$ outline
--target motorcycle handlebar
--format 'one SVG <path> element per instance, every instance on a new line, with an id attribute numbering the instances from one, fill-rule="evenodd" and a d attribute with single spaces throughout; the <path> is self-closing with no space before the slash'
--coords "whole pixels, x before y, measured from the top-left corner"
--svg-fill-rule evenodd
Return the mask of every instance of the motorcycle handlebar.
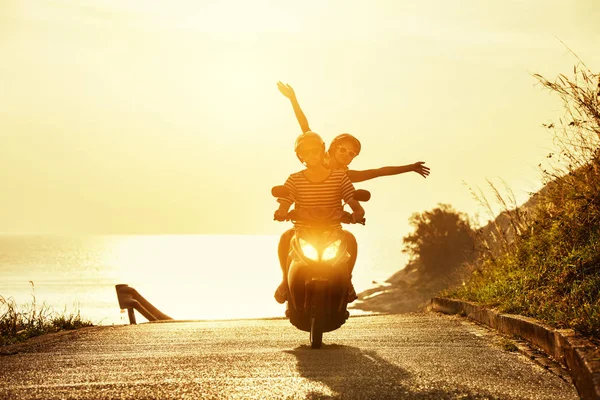
<path id="1" fill-rule="evenodd" d="M 308 218 L 303 218 L 299 216 L 295 209 L 288 212 L 284 221 L 301 222 L 310 222 L 320 224 L 329 223 L 334 224 L 338 223 L 351 224 L 360 224 L 365 225 L 366 221 L 366 217 L 359 220 L 354 220 L 353 214 L 344 211 L 340 218 L 331 219 L 322 221 Z"/>
<path id="2" fill-rule="evenodd" d="M 353 215 L 347 212 L 345 212 L 345 214 L 340 218 L 340 222 L 342 223 L 351 224 L 360 224 L 365 225 L 366 219 L 365 217 L 362 218 L 358 220 L 354 220 L 354 219 Z"/>

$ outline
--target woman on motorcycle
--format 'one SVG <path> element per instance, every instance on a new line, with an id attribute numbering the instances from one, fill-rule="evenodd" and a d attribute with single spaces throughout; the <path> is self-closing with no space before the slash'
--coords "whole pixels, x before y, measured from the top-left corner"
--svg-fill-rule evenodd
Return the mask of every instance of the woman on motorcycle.
<path id="1" fill-rule="evenodd" d="M 355 189 L 344 170 L 331 170 L 324 165 L 325 151 L 325 145 L 322 139 L 318 134 L 309 131 L 302 134 L 295 141 L 295 151 L 298 158 L 307 168 L 289 176 L 285 184 L 289 191 L 289 197 L 277 199 L 281 206 L 274 213 L 275 220 L 284 221 L 290 207 L 295 202 L 295 209 L 306 210 L 317 209 L 334 211 L 343 210 L 342 200 L 352 208 L 355 220 L 363 219 L 364 210 L 358 201 L 353 198 Z M 276 300 L 280 303 L 284 303 L 287 298 L 287 273 L 288 267 L 287 263 L 290 241 L 294 230 L 289 230 L 282 235 L 279 245 L 279 259 L 283 274 L 283 280 L 277 289 L 275 295 Z"/>
<path id="2" fill-rule="evenodd" d="M 383 176 L 395 175 L 410 172 L 415 172 L 426 178 L 431 170 L 422 162 L 401 166 L 389 166 L 373 169 L 359 171 L 355 170 L 349 170 L 349 165 L 361 150 L 361 142 L 351 134 L 345 133 L 335 137 L 330 144 L 323 161 L 327 167 L 334 170 L 339 169 L 345 171 L 352 182 L 360 182 Z M 295 114 L 300 125 L 302 132 L 309 132 L 310 128 L 306 117 L 299 105 L 295 92 L 289 84 L 277 83 L 278 88 L 281 93 L 290 100 Z M 284 268 L 289 252 L 289 243 L 294 231 L 290 229 L 281 235 L 278 252 L 280 264 Z M 351 256 L 349 263 L 350 278 L 357 258 L 357 244 L 356 239 L 352 233 L 348 232 L 348 251 Z M 354 301 L 357 297 L 353 286 L 350 282 L 349 302 Z M 279 288 L 275 295 L 278 300 L 282 298 Z"/>

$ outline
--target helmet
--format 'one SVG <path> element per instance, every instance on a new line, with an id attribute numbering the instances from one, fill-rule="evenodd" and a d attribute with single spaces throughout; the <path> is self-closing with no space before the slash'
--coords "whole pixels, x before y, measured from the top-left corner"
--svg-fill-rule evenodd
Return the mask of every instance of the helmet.
<path id="1" fill-rule="evenodd" d="M 344 133 L 335 137 L 330 144 L 328 151 L 329 154 L 331 155 L 340 144 L 341 142 L 346 141 L 352 142 L 356 147 L 357 149 L 357 153 L 356 155 L 360 154 L 361 148 L 361 144 L 359 140 L 354 136 L 348 133 Z"/>
<path id="2" fill-rule="evenodd" d="M 304 164 L 304 160 L 300 157 L 298 153 L 301 147 L 302 148 L 310 143 L 319 145 L 325 152 L 325 144 L 322 138 L 316 133 L 311 131 L 307 131 L 302 134 L 298 136 L 295 142 L 294 149 L 299 160 Z"/>
<path id="3" fill-rule="evenodd" d="M 308 131 L 298 136 L 295 142 L 294 149 L 297 154 L 299 149 L 309 143 L 314 143 L 319 145 L 323 147 L 323 151 L 325 148 L 325 144 L 322 138 L 316 132 Z"/>

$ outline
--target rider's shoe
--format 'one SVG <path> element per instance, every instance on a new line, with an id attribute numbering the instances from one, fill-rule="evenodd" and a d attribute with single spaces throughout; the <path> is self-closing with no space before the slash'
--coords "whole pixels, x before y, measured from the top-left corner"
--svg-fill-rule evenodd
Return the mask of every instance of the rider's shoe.
<path id="1" fill-rule="evenodd" d="M 280 304 L 284 304 L 287 299 L 287 284 L 286 282 L 282 282 L 278 287 L 274 295 L 275 300 Z"/>
<path id="2" fill-rule="evenodd" d="M 347 300 L 348 303 L 351 303 L 355 301 L 358 297 L 353 285 L 351 281 L 350 280 L 349 284 Z"/>

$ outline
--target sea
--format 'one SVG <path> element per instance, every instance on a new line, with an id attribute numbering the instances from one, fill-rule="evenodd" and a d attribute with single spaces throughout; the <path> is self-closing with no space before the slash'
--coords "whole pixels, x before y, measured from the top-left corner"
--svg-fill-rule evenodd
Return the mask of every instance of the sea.
<path id="1" fill-rule="evenodd" d="M 65 314 L 79 314 L 96 325 L 129 324 L 127 313 L 118 307 L 115 284 L 128 284 L 164 313 L 177 320 L 200 320 L 279 317 L 284 316 L 285 306 L 275 302 L 273 294 L 282 277 L 277 258 L 278 235 L 44 235 L 26 234 L 20 235 L 0 234 L 0 315 L 4 312 L 1 299 L 14 300 L 20 310 L 24 311 L 35 303 L 36 307 L 44 307 L 52 313 Z M 407 257 L 402 252 L 402 241 L 400 237 L 376 237 L 355 232 L 359 245 L 359 256 L 354 272 L 353 282 L 358 292 L 384 284 L 385 280 L 406 265 Z M 352 310 L 350 314 L 361 314 L 360 310 Z M 146 321 L 142 316 L 138 316 L 138 322 Z"/>

